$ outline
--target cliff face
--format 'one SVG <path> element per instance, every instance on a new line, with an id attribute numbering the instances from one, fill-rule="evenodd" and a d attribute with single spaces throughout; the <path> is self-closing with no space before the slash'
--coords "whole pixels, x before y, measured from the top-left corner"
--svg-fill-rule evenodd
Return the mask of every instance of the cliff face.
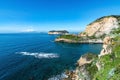
<path id="1" fill-rule="evenodd" d="M 82 33 L 79 35 L 83 36 L 87 35 L 88 36 L 94 36 L 98 37 L 104 35 L 105 34 L 109 34 L 113 28 L 118 28 L 119 26 L 119 18 L 120 16 L 105 16 L 107 17 L 103 17 L 99 19 L 97 19 L 97 20 L 93 22 L 88 25 L 87 26 L 86 30 Z"/>

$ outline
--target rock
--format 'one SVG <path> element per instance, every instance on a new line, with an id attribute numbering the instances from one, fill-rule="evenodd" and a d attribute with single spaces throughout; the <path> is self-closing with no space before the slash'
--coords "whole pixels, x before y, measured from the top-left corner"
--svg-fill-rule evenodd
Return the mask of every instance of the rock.
<path id="1" fill-rule="evenodd" d="M 107 45 L 112 43 L 112 39 L 108 36 L 104 38 L 103 43 Z"/>
<path id="2" fill-rule="evenodd" d="M 97 63 L 96 61 L 96 66 L 98 70 L 101 70 L 102 65 L 101 64 L 99 61 Z"/>
<path id="3" fill-rule="evenodd" d="M 83 66 L 82 65 L 91 63 L 94 59 L 95 58 L 97 58 L 97 55 L 89 53 L 82 55 L 78 61 L 77 62 L 79 66 Z"/>
<path id="4" fill-rule="evenodd" d="M 66 71 L 65 74 L 69 77 L 62 79 L 65 80 L 76 80 L 76 76 L 75 71 Z"/>
<path id="5" fill-rule="evenodd" d="M 88 56 L 84 56 L 83 58 L 83 56 L 77 61 L 78 65 L 78 66 L 82 66 L 82 65 L 91 63 L 92 62 L 92 58 L 89 59 L 88 57 L 90 57 L 89 54 Z"/>
<path id="6" fill-rule="evenodd" d="M 105 37 L 103 41 L 103 48 L 100 53 L 99 56 L 100 57 L 107 54 L 111 54 L 112 50 L 112 46 L 111 48 L 112 43 L 112 39 L 109 37 Z"/>

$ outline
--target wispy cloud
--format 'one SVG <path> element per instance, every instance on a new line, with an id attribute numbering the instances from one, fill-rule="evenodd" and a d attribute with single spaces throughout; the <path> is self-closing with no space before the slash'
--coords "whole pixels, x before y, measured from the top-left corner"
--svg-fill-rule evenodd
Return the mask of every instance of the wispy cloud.
<path id="1" fill-rule="evenodd" d="M 23 32 L 32 32 L 36 31 L 36 30 L 32 28 L 29 28 L 22 31 Z"/>

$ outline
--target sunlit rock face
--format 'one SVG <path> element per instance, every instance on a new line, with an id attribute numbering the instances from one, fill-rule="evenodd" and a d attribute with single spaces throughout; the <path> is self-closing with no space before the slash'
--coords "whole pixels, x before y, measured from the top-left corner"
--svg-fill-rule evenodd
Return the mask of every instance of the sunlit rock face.
<path id="1" fill-rule="evenodd" d="M 100 54 L 99 57 L 107 54 L 111 54 L 112 50 L 111 43 L 112 45 L 112 39 L 109 37 L 105 37 L 103 41 L 103 49 L 102 49 Z"/>
<path id="2" fill-rule="evenodd" d="M 79 35 L 81 35 L 86 36 L 84 35 L 90 36 L 94 36 L 98 37 L 104 35 L 105 34 L 109 34 L 113 28 L 118 28 L 119 26 L 119 21 L 118 17 L 120 16 L 105 16 L 107 17 L 103 17 L 99 19 L 97 19 L 97 20 L 93 22 L 88 25 L 87 26 L 87 27 L 84 32 Z"/>

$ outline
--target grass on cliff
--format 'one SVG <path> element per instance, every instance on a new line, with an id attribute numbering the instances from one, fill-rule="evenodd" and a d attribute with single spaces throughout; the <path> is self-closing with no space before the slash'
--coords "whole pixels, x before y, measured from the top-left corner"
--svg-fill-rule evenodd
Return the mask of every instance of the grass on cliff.
<path id="1" fill-rule="evenodd" d="M 111 33 L 114 34 L 119 34 L 120 32 L 120 27 L 118 28 L 116 28 L 112 29 Z"/>
<path id="2" fill-rule="evenodd" d="M 93 79 L 94 76 L 98 70 L 96 64 L 95 65 L 97 58 L 98 60 L 98 56 L 95 54 L 91 53 L 87 53 L 83 55 L 82 58 L 84 58 L 88 61 L 92 61 L 91 60 L 93 61 L 89 64 L 85 64 L 84 66 L 80 66 L 84 68 L 85 66 L 86 68 L 86 70 L 89 75 L 89 78 L 92 79 Z M 79 75 L 79 77 L 83 77 L 84 76 L 85 78 L 85 75 Z M 86 78 L 87 78 L 87 77 L 86 76 Z"/>
<path id="3" fill-rule="evenodd" d="M 98 60 L 101 64 L 102 65 L 105 67 L 101 67 L 103 68 L 94 75 L 94 80 L 120 80 L 120 37 L 116 37 L 116 40 L 114 45 L 113 46 L 113 52 L 110 54 L 102 56 L 99 60 L 98 58 Z"/>

